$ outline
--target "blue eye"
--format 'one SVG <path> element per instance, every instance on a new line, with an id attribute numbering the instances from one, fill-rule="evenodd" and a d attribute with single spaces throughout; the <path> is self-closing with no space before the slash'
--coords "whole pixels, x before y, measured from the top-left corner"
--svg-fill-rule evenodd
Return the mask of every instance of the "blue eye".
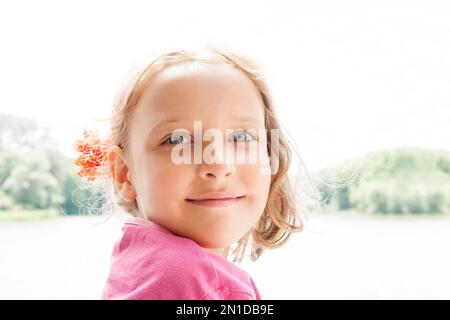
<path id="1" fill-rule="evenodd" d="M 245 131 L 240 131 L 236 133 L 237 134 L 232 136 L 234 137 L 238 137 L 237 139 L 233 139 L 233 142 L 247 142 L 251 140 L 251 139 L 255 139 L 255 137 L 247 132 Z"/>
<path id="2" fill-rule="evenodd" d="M 177 135 L 176 133 L 172 133 L 170 137 L 163 142 L 162 144 L 168 144 L 170 145 L 184 143 L 190 143 L 190 139 L 183 135 Z"/>

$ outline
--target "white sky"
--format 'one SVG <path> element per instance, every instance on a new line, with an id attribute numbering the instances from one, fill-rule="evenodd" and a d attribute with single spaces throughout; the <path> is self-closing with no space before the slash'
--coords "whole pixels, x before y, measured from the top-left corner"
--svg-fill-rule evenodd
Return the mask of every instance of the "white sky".
<path id="1" fill-rule="evenodd" d="M 401 146 L 414 146 L 450 150 L 450 1 L 293 1 L 289 3 L 256 1 L 128 1 L 20 1 L 0 2 L 0 111 L 32 117 L 51 127 L 63 152 L 72 157 L 77 155 L 71 148 L 72 140 L 81 138 L 84 126 L 106 133 L 106 124 L 93 120 L 109 116 L 113 101 L 118 89 L 134 69 L 148 59 L 148 54 L 169 48 L 180 48 L 213 44 L 253 56 L 264 65 L 281 120 L 294 138 L 307 167 L 314 169 L 362 155 L 375 150 Z"/>

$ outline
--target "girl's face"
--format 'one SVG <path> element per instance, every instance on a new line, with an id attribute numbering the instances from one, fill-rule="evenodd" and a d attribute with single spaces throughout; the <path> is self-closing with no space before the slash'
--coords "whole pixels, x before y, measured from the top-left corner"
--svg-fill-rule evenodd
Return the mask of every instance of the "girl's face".
<path id="1" fill-rule="evenodd" d="M 130 152 L 128 161 L 117 146 L 115 160 L 117 171 L 114 181 L 118 194 L 129 200 L 137 200 L 140 212 L 151 220 L 166 227 L 179 236 L 190 238 L 203 248 L 217 252 L 233 243 L 254 227 L 264 210 L 268 196 L 271 176 L 261 174 L 261 157 L 268 161 L 266 136 L 258 129 L 264 129 L 264 104 L 257 89 L 251 80 L 241 71 L 225 64 L 200 63 L 188 62 L 167 67 L 155 75 L 149 86 L 145 88 L 139 101 L 129 120 Z M 206 162 L 202 156 L 208 145 L 217 147 L 216 140 L 201 140 L 201 163 L 194 163 L 194 121 L 201 121 L 201 138 L 207 129 L 219 130 L 223 138 L 222 147 L 231 146 L 235 154 L 255 148 L 258 143 L 252 136 L 256 136 L 265 146 L 256 163 L 233 163 L 224 161 L 219 152 L 209 152 L 218 163 Z M 189 200 L 214 192 L 220 194 L 214 197 L 244 196 L 233 202 L 216 201 L 215 206 L 207 206 L 199 202 Z M 191 163 L 177 164 L 173 159 L 172 150 L 181 143 L 191 150 Z"/>

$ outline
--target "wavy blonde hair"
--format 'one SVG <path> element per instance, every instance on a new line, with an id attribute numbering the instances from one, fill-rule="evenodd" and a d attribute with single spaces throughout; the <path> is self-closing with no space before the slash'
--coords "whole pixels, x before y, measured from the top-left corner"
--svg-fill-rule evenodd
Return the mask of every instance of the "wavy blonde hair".
<path id="1" fill-rule="evenodd" d="M 143 92 L 151 80 L 153 74 L 171 65 L 183 62 L 206 62 L 225 63 L 237 68 L 242 71 L 252 80 L 259 92 L 264 103 L 265 115 L 265 129 L 279 129 L 279 137 L 277 153 L 279 166 L 277 172 L 271 176 L 270 189 L 264 211 L 257 224 L 235 243 L 226 248 L 225 252 L 226 258 L 232 257 L 234 262 L 241 263 L 249 246 L 251 250 L 251 260 L 256 261 L 266 248 L 278 248 L 288 241 L 292 233 L 299 232 L 303 229 L 303 221 L 298 213 L 298 209 L 294 190 L 288 175 L 288 170 L 291 164 L 292 153 L 291 146 L 281 130 L 279 121 L 276 117 L 268 88 L 256 63 L 252 60 L 228 51 L 213 48 L 208 51 L 209 55 L 203 56 L 198 52 L 182 50 L 165 52 L 156 56 L 152 62 L 132 77 L 125 89 L 120 92 L 115 101 L 112 115 L 110 119 L 110 137 L 112 144 L 117 145 L 127 154 L 129 147 L 129 119 Z M 113 189 L 115 204 L 134 216 L 141 216 L 136 200 L 129 202 L 123 201 Z M 271 135 L 267 134 L 267 145 L 270 157 L 272 148 Z M 272 130 L 265 130 L 268 133 Z"/>

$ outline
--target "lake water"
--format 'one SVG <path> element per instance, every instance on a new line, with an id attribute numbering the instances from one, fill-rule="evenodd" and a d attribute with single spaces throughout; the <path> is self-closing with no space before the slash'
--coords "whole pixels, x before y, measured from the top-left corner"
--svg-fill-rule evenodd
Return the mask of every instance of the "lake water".
<path id="1" fill-rule="evenodd" d="M 295 235 L 287 245 L 279 249 L 267 250 L 257 262 L 247 262 L 240 266 L 251 274 L 264 299 L 450 299 L 450 218 L 391 219 L 373 218 L 351 215 L 323 214 L 309 217 L 304 231 Z M 103 223 L 104 218 L 92 217 L 67 217 L 48 221 L 0 223 L 0 299 L 99 299 L 107 275 L 112 246 L 119 237 L 123 218 L 115 217 Z"/>

